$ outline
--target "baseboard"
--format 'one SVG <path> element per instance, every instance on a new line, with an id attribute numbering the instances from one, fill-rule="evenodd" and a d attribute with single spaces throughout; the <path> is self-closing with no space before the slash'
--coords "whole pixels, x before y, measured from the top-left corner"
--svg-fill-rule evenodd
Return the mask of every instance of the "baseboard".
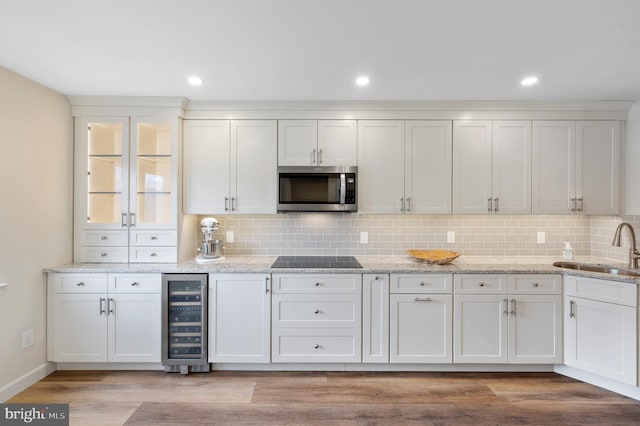
<path id="1" fill-rule="evenodd" d="M 140 370 L 162 370 L 165 368 L 159 363 L 57 363 L 57 370 L 61 371 L 68 370 L 133 370 L 131 371 Z"/>
<path id="2" fill-rule="evenodd" d="M 608 390 L 628 397 L 640 401 L 640 387 L 630 385 L 578 369 L 564 365 L 557 365 L 555 369 L 556 373 Z"/>
<path id="3" fill-rule="evenodd" d="M 0 402 L 4 402 L 41 380 L 45 377 L 56 371 L 56 367 L 54 363 L 46 363 L 39 366 L 4 386 L 0 390 Z"/>
<path id="4" fill-rule="evenodd" d="M 383 364 L 369 363 L 365 364 L 359 363 L 281 363 L 259 364 L 221 363 L 214 363 L 210 365 L 212 371 L 232 370 L 249 371 L 330 371 L 353 372 L 554 372 L 554 365 L 550 364 Z"/>

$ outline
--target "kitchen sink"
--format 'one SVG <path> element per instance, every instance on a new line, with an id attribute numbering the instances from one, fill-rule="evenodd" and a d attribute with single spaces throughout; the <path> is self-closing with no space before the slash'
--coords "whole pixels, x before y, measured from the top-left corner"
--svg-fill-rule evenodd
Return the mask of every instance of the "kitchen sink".
<path id="1" fill-rule="evenodd" d="M 585 271 L 590 272 L 595 272 L 634 277 L 640 277 L 640 271 L 624 268 L 610 266 L 598 264 L 593 264 L 576 262 L 562 261 L 553 262 L 553 266 L 569 269 Z"/>

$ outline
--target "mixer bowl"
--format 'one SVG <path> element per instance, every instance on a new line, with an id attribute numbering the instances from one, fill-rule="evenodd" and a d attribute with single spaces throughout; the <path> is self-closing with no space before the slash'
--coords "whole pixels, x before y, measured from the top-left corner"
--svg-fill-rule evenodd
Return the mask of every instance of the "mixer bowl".
<path id="1" fill-rule="evenodd" d="M 201 242 L 199 247 L 198 252 L 201 257 L 211 259 L 220 257 L 222 254 L 222 249 L 224 248 L 223 244 L 223 240 L 214 240 L 210 241 Z"/>

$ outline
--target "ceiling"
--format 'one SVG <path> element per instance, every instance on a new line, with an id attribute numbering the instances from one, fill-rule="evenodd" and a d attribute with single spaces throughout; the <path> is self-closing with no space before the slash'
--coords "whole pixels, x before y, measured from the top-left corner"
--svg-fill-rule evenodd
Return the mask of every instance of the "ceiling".
<path id="1" fill-rule="evenodd" d="M 67 95 L 183 96 L 193 100 L 223 101 L 228 100 L 388 100 L 399 101 L 488 100 L 640 100 L 640 0 L 106 0 L 0 0 L 0 65 Z M 539 84 L 528 87 L 520 86 L 521 79 L 530 75 L 539 76 Z M 189 85 L 186 78 L 195 73 L 205 81 L 199 88 Z M 367 87 L 357 87 L 353 81 L 360 75 L 369 75 L 371 82 Z"/>

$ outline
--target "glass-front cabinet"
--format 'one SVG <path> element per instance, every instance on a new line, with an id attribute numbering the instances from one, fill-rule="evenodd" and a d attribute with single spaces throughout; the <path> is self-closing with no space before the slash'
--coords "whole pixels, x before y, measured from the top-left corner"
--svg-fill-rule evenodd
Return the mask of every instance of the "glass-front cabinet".
<path id="1" fill-rule="evenodd" d="M 177 262 L 177 117 L 173 119 L 154 117 L 76 117 L 75 128 L 75 246 L 74 261 L 80 262 Z"/>

